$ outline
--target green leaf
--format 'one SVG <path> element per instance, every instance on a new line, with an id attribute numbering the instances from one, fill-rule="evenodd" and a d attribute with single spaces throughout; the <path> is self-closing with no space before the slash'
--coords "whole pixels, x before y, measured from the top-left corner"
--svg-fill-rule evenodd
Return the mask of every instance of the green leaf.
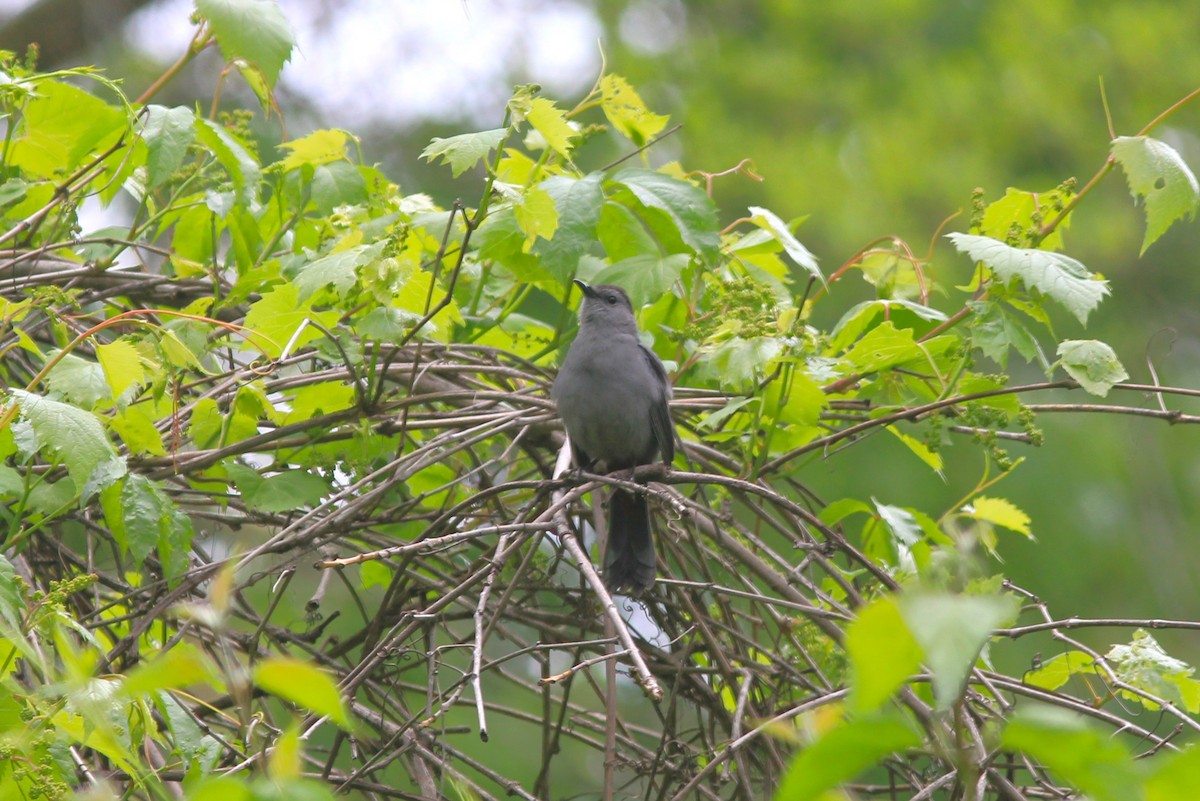
<path id="1" fill-rule="evenodd" d="M 338 206 L 364 203 L 368 198 L 367 186 L 360 168 L 346 161 L 336 161 L 316 166 L 311 183 L 312 198 L 319 212 L 324 215 L 330 215 Z"/>
<path id="2" fill-rule="evenodd" d="M 1111 151 L 1113 156 L 1122 167 L 1126 175 L 1131 194 L 1136 198 L 1140 196 L 1145 200 L 1147 226 L 1141 250 L 1143 254 L 1174 222 L 1184 217 L 1193 217 L 1200 203 L 1200 183 L 1178 153 L 1164 142 L 1145 136 L 1119 137 L 1113 140 Z"/>
<path id="3" fill-rule="evenodd" d="M 682 241 L 707 262 L 711 263 L 715 261 L 720 244 L 717 211 L 712 199 L 702 190 L 690 183 L 659 172 L 638 168 L 629 168 L 621 171 L 612 177 L 612 181 L 628 189 L 637 200 L 645 207 L 663 212 L 678 231 Z"/>
<path id="4" fill-rule="evenodd" d="M 109 420 L 109 425 L 118 435 L 132 454 L 148 454 L 160 456 L 167 455 L 161 435 L 155 426 L 155 421 L 146 406 L 142 404 L 133 404 L 120 411 Z"/>
<path id="5" fill-rule="evenodd" d="M 127 675 L 121 684 L 122 691 L 131 696 L 143 695 L 166 689 L 182 689 L 197 684 L 203 683 L 215 686 L 216 671 L 208 657 L 193 645 L 185 642 L 159 654 L 150 661 L 142 663 Z"/>
<path id="6" fill-rule="evenodd" d="M 53 178 L 69 174 L 104 143 L 112 143 L 128 123 L 123 111 L 76 87 L 55 81 L 43 81 L 37 84 L 37 96 L 27 103 L 21 116 L 20 136 L 12 143 L 7 162 L 40 177 Z"/>
<path id="7" fill-rule="evenodd" d="M 269 513 L 280 513 L 315 506 L 331 490 L 327 480 L 304 470 L 289 470 L 253 482 L 251 487 L 245 487 L 241 482 L 237 485 L 243 496 L 243 500 L 248 506 Z"/>
<path id="8" fill-rule="evenodd" d="M 194 142 L 196 135 L 195 116 L 191 109 L 182 106 L 171 108 L 150 104 L 147 108 L 142 134 L 148 150 L 147 161 L 147 178 L 150 189 L 159 186 L 181 167 L 190 145 Z"/>
<path id="9" fill-rule="evenodd" d="M 984 355 L 996 361 L 1002 368 L 1006 367 L 1010 349 L 1015 349 L 1028 362 L 1040 356 L 1041 352 L 1035 339 L 1022 322 L 1014 318 L 997 303 L 989 301 L 980 302 L 968 301 L 968 305 L 975 313 L 971 325 L 971 345 L 980 349 Z"/>
<path id="10" fill-rule="evenodd" d="M 293 280 L 299 291 L 299 298 L 303 300 L 309 298 L 318 290 L 326 286 L 332 286 L 339 296 L 343 296 L 357 281 L 357 269 L 379 259 L 385 243 L 378 242 L 368 245 L 360 245 L 340 250 L 299 266 Z"/>
<path id="11" fill-rule="evenodd" d="M 621 76 L 609 74 L 603 76 L 600 81 L 601 97 L 601 107 L 608 121 L 623 135 L 639 146 L 645 144 L 665 128 L 669 118 L 651 112 L 635 89 Z"/>
<path id="12" fill-rule="evenodd" d="M 14 567 L 6 557 L 0 554 L 0 617 L 11 627 L 15 630 L 19 630 L 26 608 L 22 590 L 17 578 Z"/>
<path id="13" fill-rule="evenodd" d="M 775 801 L 815 801 L 826 797 L 825 793 L 840 784 L 850 780 L 888 755 L 918 746 L 921 738 L 904 720 L 894 716 L 872 716 L 854 719 L 827 732 L 812 744 L 800 751 L 794 759 L 776 793 Z"/>
<path id="14" fill-rule="evenodd" d="M 562 110 L 558 109 L 553 102 L 545 98 L 539 97 L 533 99 L 525 115 L 526 119 L 543 138 L 550 147 L 565 158 L 569 158 L 572 147 L 571 140 L 581 135 L 566 119 Z"/>
<path id="15" fill-rule="evenodd" d="M 1064 369 L 1087 392 L 1104 398 L 1114 385 L 1130 378 L 1111 347 L 1104 343 L 1096 340 L 1065 340 L 1059 344 L 1057 351 Z"/>
<path id="16" fill-rule="evenodd" d="M 70 404 L 58 402 L 20 389 L 10 389 L 11 394 L 16 400 L 23 418 L 29 422 L 35 435 L 37 448 L 51 452 L 63 462 L 75 486 L 81 489 L 82 498 L 87 498 L 96 492 L 121 478 L 126 472 L 125 462 L 116 452 L 96 417 L 90 413 Z"/>
<path id="17" fill-rule="evenodd" d="M 895 599 L 890 596 L 884 596 L 863 607 L 847 629 L 845 643 L 851 671 L 849 706 L 858 714 L 870 713 L 877 709 L 911 676 L 919 670 L 922 651 L 903 620 Z"/>
<path id="18" fill-rule="evenodd" d="M 1070 195 L 1057 189 L 1041 192 L 1025 191 L 1009 187 L 1004 197 L 989 204 L 985 210 L 980 230 L 981 234 L 1000 240 L 1008 236 L 1014 224 L 1023 230 L 1039 227 L 1050 220 L 1057 214 L 1055 207 L 1061 207 L 1069 201 Z M 1063 234 L 1072 219 L 1069 215 L 1058 224 L 1054 231 L 1041 240 L 1040 247 L 1047 250 L 1061 250 L 1063 246 Z M 1035 215 L 1040 215 L 1041 223 L 1035 221 Z"/>
<path id="19" fill-rule="evenodd" d="M 1177 753 L 1165 753 L 1157 755 L 1147 767 L 1152 772 L 1145 782 L 1145 801 L 1177 801 L 1194 798 L 1200 793 L 1200 749 L 1194 746 Z"/>
<path id="20" fill-rule="evenodd" d="M 608 201 L 603 204 L 596 230 L 596 234 L 609 258 L 613 262 L 640 255 L 661 253 L 652 235 L 634 212 L 627 207 L 616 202 Z"/>
<path id="21" fill-rule="evenodd" d="M 267 692 L 288 700 L 319 715 L 326 716 L 344 729 L 350 730 L 350 722 L 337 686 L 329 675 L 308 663 L 295 659 L 281 657 L 264 660 L 255 667 L 253 677 L 255 685 Z"/>
<path id="22" fill-rule="evenodd" d="M 114 398 L 118 398 L 132 386 L 144 383 L 146 379 L 141 357 L 135 346 L 123 338 L 107 344 L 99 344 L 95 347 L 97 358 L 103 370 L 103 374 Z"/>
<path id="23" fill-rule="evenodd" d="M 276 0 L 195 0 L 196 11 L 206 21 L 227 61 L 232 62 L 241 59 L 259 68 L 270 85 L 274 85 L 283 66 L 290 59 L 295 42 L 294 34 Z"/>
<path id="24" fill-rule="evenodd" d="M 605 267 L 595 278 L 596 283 L 617 284 L 626 290 L 635 309 L 653 302 L 669 291 L 688 265 L 691 257 L 686 254 L 673 254 L 668 256 L 646 255 L 631 257 Z"/>
<path id="25" fill-rule="evenodd" d="M 539 185 L 551 198 L 557 211 L 557 226 L 550 238 L 538 239 L 533 248 L 533 252 L 560 283 L 565 285 L 574 274 L 581 255 L 589 252 L 595 243 L 597 226 L 600 220 L 604 199 L 601 182 L 603 177 L 599 172 L 579 179 L 567 176 L 554 176 Z"/>
<path id="26" fill-rule="evenodd" d="M 421 152 L 420 157 L 432 162 L 439 157 L 451 167 L 453 176 L 457 177 L 487 157 L 490 152 L 499 146 L 509 131 L 502 128 L 444 138 L 433 138 L 430 144 Z"/>
<path id="27" fill-rule="evenodd" d="M 558 213 L 552 197 L 545 190 L 538 187 L 531 187 L 522 193 L 513 203 L 513 210 L 516 223 L 524 235 L 522 252 L 529 253 L 538 239 L 549 240 L 554 236 L 558 223 Z"/>
<path id="28" fill-rule="evenodd" d="M 314 312 L 311 305 L 311 299 L 301 302 L 299 298 L 299 289 L 294 283 L 284 283 L 263 294 L 261 299 L 251 305 L 243 324 L 257 334 L 246 341 L 245 348 L 259 348 L 272 357 L 278 358 L 290 341 L 292 353 L 307 343 L 324 336 L 320 329 L 306 323 L 310 317 L 331 330 L 337 324 L 338 314 L 333 311 Z"/>
<path id="29" fill-rule="evenodd" d="M 968 511 L 972 518 L 994 524 L 1022 534 L 1032 539 L 1029 516 L 1016 506 L 1006 499 L 978 496 L 972 501 Z"/>
<path id="30" fill-rule="evenodd" d="M 958 250 L 985 264 L 1004 282 L 1018 277 L 1026 287 L 1040 291 L 1065 307 L 1082 323 L 1086 324 L 1088 316 L 1109 292 L 1108 282 L 1097 278 L 1079 262 L 1065 255 L 1044 250 L 1016 248 L 989 237 L 957 233 L 947 234 Z"/>
<path id="31" fill-rule="evenodd" d="M 857 373 L 867 373 L 878 372 L 893 366 L 904 363 L 923 356 L 923 352 L 915 339 L 911 329 L 899 329 L 890 321 L 884 321 L 858 340 L 845 357 Z"/>
<path id="32" fill-rule="evenodd" d="M 783 348 L 783 342 L 775 337 L 754 337 L 748 339 L 736 336 L 716 343 L 704 345 L 701 350 L 707 372 L 714 374 L 723 385 L 737 385 L 759 376 L 767 364 L 778 355 Z"/>
<path id="33" fill-rule="evenodd" d="M 1054 776 L 1083 792 L 1094 801 L 1127 801 L 1141 797 L 1139 772 L 1128 752 L 1109 732 L 1100 732 L 1088 726 L 1082 718 L 1065 710 L 1043 705 L 1027 704 L 1018 710 L 1001 735 L 1002 747 L 1027 754 L 1046 766 Z"/>
<path id="34" fill-rule="evenodd" d="M 367 561 L 362 564 L 360 570 L 360 578 L 362 589 L 369 589 L 373 587 L 381 587 L 386 589 L 391 584 L 394 571 L 381 561 Z"/>
<path id="35" fill-rule="evenodd" d="M 794 237 L 789 228 L 777 215 L 767 209 L 752 205 L 749 209 L 752 222 L 770 233 L 783 247 L 785 251 L 795 263 L 814 277 L 824 282 L 824 278 L 818 265 L 816 257 Z"/>
<path id="36" fill-rule="evenodd" d="M 1065 684 L 1075 675 L 1096 675 L 1095 659 L 1085 652 L 1072 650 L 1059 654 L 1044 662 L 1038 667 L 1024 674 L 1023 681 L 1029 685 L 1049 690 L 1056 690 Z"/>
<path id="37" fill-rule="evenodd" d="M 943 468 L 943 460 L 939 453 L 930 449 L 926 442 L 906 434 L 894 425 L 888 425 L 887 430 L 899 439 L 914 454 L 932 469 L 940 473 Z"/>
<path id="38" fill-rule="evenodd" d="M 233 134 L 220 125 L 198 116 L 195 120 L 196 141 L 207 148 L 227 171 L 239 191 L 239 197 L 243 203 L 249 205 L 255 201 L 259 184 L 261 180 L 261 169 L 258 162 Z"/>
<path id="39" fill-rule="evenodd" d="M 286 172 L 308 165 L 316 166 L 345 159 L 347 146 L 351 136 L 341 129 L 321 129 L 302 138 L 282 143 L 279 147 L 288 151 L 286 157 L 272 166 Z"/>
<path id="40" fill-rule="evenodd" d="M 931 670 L 935 698 L 940 709 L 949 709 L 961 695 L 968 674 L 994 629 L 1007 625 L 1015 618 L 1019 610 L 1019 601 L 1014 595 L 952 595 L 947 593 L 915 592 L 899 597 L 899 607 L 905 622 L 924 653 L 924 661 Z"/>
<path id="41" fill-rule="evenodd" d="M 137 473 L 131 473 L 119 484 L 108 487 L 101 495 L 101 504 L 107 524 L 122 551 L 131 555 L 139 563 L 155 550 L 186 553 L 194 534 L 190 518 L 181 512 L 159 484 Z"/>
<path id="42" fill-rule="evenodd" d="M 83 408 L 92 409 L 102 400 L 110 397 L 110 389 L 100 364 L 69 353 L 61 356 L 46 378 L 48 386 L 53 393 Z"/>
<path id="43" fill-rule="evenodd" d="M 1114 644 L 1105 657 L 1121 681 L 1161 698 L 1181 705 L 1193 713 L 1198 712 L 1197 682 L 1191 678 L 1195 669 L 1183 661 L 1167 654 L 1152 636 L 1146 630 L 1138 629 L 1129 644 Z M 1137 700 L 1150 709 L 1159 706 L 1140 696 L 1129 695 L 1130 700 Z"/>

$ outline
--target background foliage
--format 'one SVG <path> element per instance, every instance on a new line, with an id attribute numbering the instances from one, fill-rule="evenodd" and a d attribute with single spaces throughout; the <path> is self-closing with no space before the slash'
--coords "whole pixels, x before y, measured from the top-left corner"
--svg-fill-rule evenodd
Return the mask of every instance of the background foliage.
<path id="1" fill-rule="evenodd" d="M 7 532 L 0 574 L 4 794 L 155 797 L 397 796 L 599 793 L 817 798 L 850 781 L 859 795 L 1032 798 L 1056 788 L 1097 798 L 1172 798 L 1195 792 L 1195 753 L 1185 750 L 1200 702 L 1191 667 L 1163 650 L 1148 630 L 1194 631 L 1189 615 L 1107 617 L 1100 604 L 1059 608 L 1056 584 L 1006 580 L 998 557 L 1033 544 L 1041 519 L 1007 494 L 1009 472 L 1043 440 L 1042 420 L 1061 413 L 1095 439 L 1096 411 L 1159 419 L 1187 438 L 1191 390 L 1157 378 L 1131 383 L 1122 340 L 1091 339 L 1084 325 L 1129 300 L 1073 242 L 1087 223 L 1132 257 L 1194 214 L 1200 192 L 1179 144 L 1193 86 L 1165 96 L 1090 162 L 1094 180 L 1048 174 L 1023 190 L 975 192 L 949 239 L 915 202 L 920 248 L 893 234 L 843 246 L 823 270 L 776 201 L 764 206 L 743 148 L 711 173 L 659 157 L 679 136 L 645 88 L 609 71 L 572 102 L 519 86 L 489 129 L 433 138 L 423 160 L 456 180 L 453 203 L 401 188 L 364 160 L 357 137 L 333 126 L 271 146 L 248 112 L 156 103 L 189 63 L 221 54 L 216 96 L 238 85 L 272 127 L 281 108 L 274 88 L 294 50 L 292 29 L 275 3 L 203 1 L 189 50 L 136 100 L 95 70 L 46 71 L 22 55 L 6 59 L 3 205 L 5 401 L 0 446 Z M 570 277 L 625 285 L 658 352 L 674 366 L 685 458 L 641 471 L 659 514 L 664 580 L 647 600 L 610 603 L 580 546 L 593 543 L 582 500 L 620 477 L 553 478 L 560 437 L 544 388 L 573 327 Z M 729 23 L 761 32 L 837 28 L 839 21 L 770 8 Z M 973 17 L 931 25 L 930 41 L 970 42 Z M 873 189 L 830 182 L 830 197 L 860 210 Z M 95 202 L 110 209 L 104 228 L 82 228 L 81 207 Z M 893 476 L 926 478 L 939 493 L 901 492 Z M 494 740 L 538 744 L 514 762 Z"/>

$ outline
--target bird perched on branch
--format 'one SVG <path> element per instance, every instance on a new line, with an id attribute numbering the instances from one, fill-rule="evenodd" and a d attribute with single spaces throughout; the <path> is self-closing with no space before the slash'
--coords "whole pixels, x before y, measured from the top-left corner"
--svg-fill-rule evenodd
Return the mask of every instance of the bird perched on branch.
<path id="1" fill-rule="evenodd" d="M 640 341 L 630 298 L 620 287 L 608 285 L 590 286 L 576 279 L 584 295 L 580 309 L 580 329 L 556 377 L 552 392 L 571 442 L 575 463 L 586 470 L 601 464 L 610 472 L 653 463 L 658 456 L 669 465 L 674 457 L 674 431 L 667 404 L 672 394 L 665 368 L 657 356 Z M 627 590 L 636 595 L 648 589 L 656 579 L 656 559 L 647 501 L 644 495 L 615 487 L 612 492 L 603 578 L 609 591 Z"/>

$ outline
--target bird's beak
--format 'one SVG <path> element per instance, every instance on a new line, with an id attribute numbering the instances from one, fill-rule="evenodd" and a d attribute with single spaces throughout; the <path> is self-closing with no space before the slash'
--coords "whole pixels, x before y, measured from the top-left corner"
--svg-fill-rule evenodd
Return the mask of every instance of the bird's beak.
<path id="1" fill-rule="evenodd" d="M 573 283 L 576 284 L 587 297 L 595 297 L 595 291 L 588 285 L 584 282 L 578 279 L 573 279 Z"/>

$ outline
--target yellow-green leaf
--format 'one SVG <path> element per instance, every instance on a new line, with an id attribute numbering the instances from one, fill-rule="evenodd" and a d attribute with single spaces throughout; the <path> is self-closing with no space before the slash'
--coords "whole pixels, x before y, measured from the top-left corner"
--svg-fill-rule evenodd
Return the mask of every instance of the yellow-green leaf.
<path id="1" fill-rule="evenodd" d="M 1016 506 L 1006 499 L 977 496 L 971 506 L 971 515 L 974 519 L 988 522 L 1017 532 L 1032 538 L 1029 516 Z"/>
<path id="2" fill-rule="evenodd" d="M 265 691 L 290 701 L 319 715 L 326 716 L 345 729 L 349 729 L 351 724 L 337 686 L 329 675 L 306 662 L 290 658 L 273 658 L 262 662 L 255 668 L 253 678 L 255 685 Z"/>
<path id="3" fill-rule="evenodd" d="M 129 695 L 140 695 L 163 689 L 180 689 L 199 683 L 213 684 L 215 674 L 212 664 L 205 655 L 192 645 L 183 643 L 140 665 L 129 673 L 122 685 L 123 691 Z"/>
<path id="4" fill-rule="evenodd" d="M 114 398 L 119 398 L 129 387 L 145 382 L 145 373 L 140 354 L 132 344 L 122 338 L 111 343 L 97 345 L 95 349 L 97 358 L 103 369 L 105 378 Z"/>
<path id="5" fill-rule="evenodd" d="M 545 140 L 548 145 L 565 158 L 569 158 L 572 147 L 571 140 L 580 135 L 566 119 L 563 112 L 555 106 L 553 102 L 544 98 L 534 98 L 525 117 L 534 128 Z"/>
<path id="6" fill-rule="evenodd" d="M 322 129 L 314 132 L 303 138 L 283 143 L 279 146 L 289 151 L 288 155 L 278 163 L 278 167 L 285 172 L 296 169 L 306 164 L 316 166 L 345 158 L 347 144 L 350 137 L 345 131 L 334 129 Z"/>
<path id="7" fill-rule="evenodd" d="M 669 118 L 650 111 L 634 88 L 621 75 L 604 75 L 600 82 L 602 109 L 610 123 L 622 134 L 637 144 L 644 144 L 664 129 Z"/>

